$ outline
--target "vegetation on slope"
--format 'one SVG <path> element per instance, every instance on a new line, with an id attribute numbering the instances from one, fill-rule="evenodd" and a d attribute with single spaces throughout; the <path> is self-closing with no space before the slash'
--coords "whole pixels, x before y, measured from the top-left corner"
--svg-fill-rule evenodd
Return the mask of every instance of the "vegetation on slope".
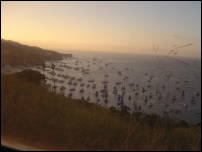
<path id="1" fill-rule="evenodd" d="M 65 56 L 71 56 L 71 54 L 63 54 L 55 52 L 50 50 L 46 50 L 38 47 L 25 45 L 13 41 L 7 40 L 5 40 L 1 39 L 1 61 L 2 59 L 1 65 L 9 65 L 13 66 L 26 65 L 41 65 L 45 62 L 43 61 L 54 60 L 60 60 Z"/>
<path id="2" fill-rule="evenodd" d="M 43 76 L 36 72 L 32 71 L 26 71 L 10 75 L 1 75 L 2 82 L 1 91 L 2 95 L 1 100 L 1 108 L 2 120 L 1 135 L 2 139 L 10 141 L 14 140 L 24 144 L 38 148 L 49 150 L 200 150 L 200 143 L 201 139 L 200 132 L 201 125 L 185 125 L 169 120 L 163 119 L 155 115 L 151 116 L 135 113 L 132 115 L 125 113 L 119 112 L 113 108 L 107 109 L 88 103 L 84 101 L 69 99 L 62 95 L 51 92 L 42 85 L 40 85 L 43 80 Z"/>

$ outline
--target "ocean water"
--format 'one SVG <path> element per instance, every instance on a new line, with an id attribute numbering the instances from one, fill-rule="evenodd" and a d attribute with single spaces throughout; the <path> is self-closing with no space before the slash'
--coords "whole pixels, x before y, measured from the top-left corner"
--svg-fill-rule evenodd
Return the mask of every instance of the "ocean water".
<path id="1" fill-rule="evenodd" d="M 73 58 L 68 58 L 61 61 L 51 62 L 46 62 L 47 66 L 44 71 L 39 67 L 31 67 L 45 74 L 47 78 L 47 84 L 52 87 L 54 86 L 53 79 L 55 79 L 56 92 L 61 93 L 72 98 L 80 99 L 83 98 L 90 102 L 98 104 L 105 107 L 109 107 L 113 106 L 120 110 L 120 104 L 128 107 L 130 112 L 135 111 L 140 111 L 149 114 L 153 113 L 162 116 L 168 115 L 174 119 L 180 120 L 184 120 L 190 123 L 197 123 L 201 121 L 201 60 L 197 59 L 151 55 L 134 55 L 124 54 L 102 53 L 73 52 Z M 57 68 L 54 70 L 55 74 L 51 73 L 53 72 L 51 68 L 49 68 L 52 63 Z"/>

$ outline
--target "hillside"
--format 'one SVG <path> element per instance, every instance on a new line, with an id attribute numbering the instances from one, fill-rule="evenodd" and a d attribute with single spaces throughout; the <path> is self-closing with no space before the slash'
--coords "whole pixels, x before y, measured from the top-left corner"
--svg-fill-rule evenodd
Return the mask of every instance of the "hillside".
<path id="1" fill-rule="evenodd" d="M 43 75 L 35 71 L 30 70 L 8 75 L 1 75 L 2 84 L 1 85 L 1 139 L 5 141 L 10 141 L 22 143 L 28 146 L 48 150 L 158 150 L 162 151 L 167 150 L 200 150 L 201 137 L 200 136 L 200 125 L 189 125 L 183 122 L 177 122 L 154 115 L 151 116 L 140 113 L 136 113 L 132 114 L 120 112 L 113 108 L 107 109 L 100 107 L 95 104 L 91 104 L 84 101 L 71 99 L 67 98 L 62 95 L 51 92 L 43 85 L 39 82 L 43 82 Z"/>
<path id="2" fill-rule="evenodd" d="M 69 54 L 63 54 L 49 50 L 46 50 L 38 47 L 32 46 L 24 45 L 20 43 L 13 41 L 1 39 L 1 66 L 8 65 L 14 66 L 25 65 L 40 65 L 44 63 L 44 61 L 53 60 L 59 60 L 63 58 L 64 57 L 70 57 L 73 55 Z"/>

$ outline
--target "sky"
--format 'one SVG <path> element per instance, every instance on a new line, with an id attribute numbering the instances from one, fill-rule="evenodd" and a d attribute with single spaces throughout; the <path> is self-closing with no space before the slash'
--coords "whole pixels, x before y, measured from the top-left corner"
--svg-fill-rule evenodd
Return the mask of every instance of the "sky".
<path id="1" fill-rule="evenodd" d="M 178 56 L 184 56 L 197 57 L 201 56 L 201 1 L 182 1 L 168 2 L 132 1 L 93 1 L 88 1 L 84 2 L 80 1 L 10 1 L 3 1 L 1 4 L 1 38 L 16 41 L 30 45 L 38 46 L 44 48 L 63 51 L 73 50 L 88 51 L 118 52 L 125 53 L 154 54 L 154 47 L 159 47 L 158 53 L 161 54 L 167 55 L 169 50 L 176 46 L 191 44 L 189 46 L 178 49 Z"/>

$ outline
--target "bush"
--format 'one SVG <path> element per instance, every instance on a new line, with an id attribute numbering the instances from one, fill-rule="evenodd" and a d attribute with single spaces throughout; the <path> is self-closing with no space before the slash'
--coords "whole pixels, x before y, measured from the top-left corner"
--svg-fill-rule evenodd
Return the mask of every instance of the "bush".
<path id="1" fill-rule="evenodd" d="M 40 73 L 36 71 L 30 70 L 24 70 L 24 71 L 16 73 L 16 77 L 22 79 L 26 80 L 30 82 L 34 82 L 34 83 L 38 84 L 44 81 L 45 80 L 45 76 Z"/>

